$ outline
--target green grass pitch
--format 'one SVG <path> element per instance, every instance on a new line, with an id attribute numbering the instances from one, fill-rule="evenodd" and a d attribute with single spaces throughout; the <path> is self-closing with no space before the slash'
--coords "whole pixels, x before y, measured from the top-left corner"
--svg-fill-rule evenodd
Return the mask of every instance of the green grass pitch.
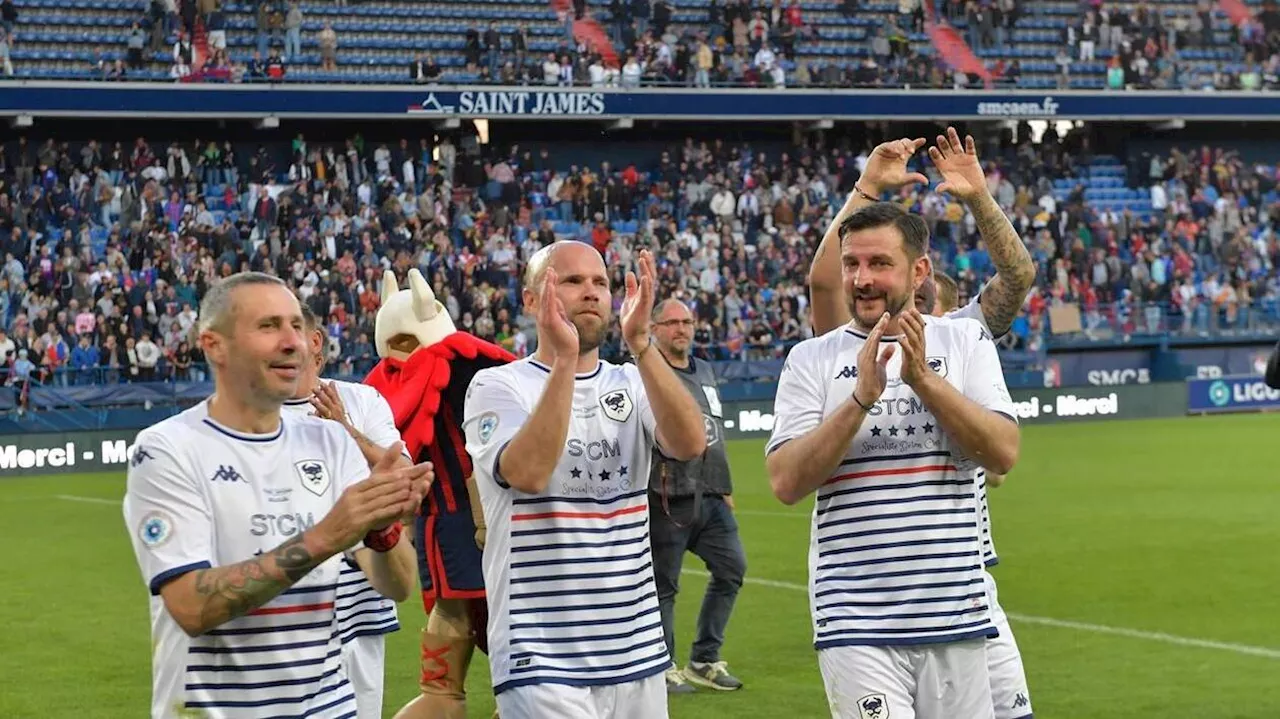
<path id="1" fill-rule="evenodd" d="M 1280 598 L 1280 476 L 1274 454 L 1280 419 L 1269 414 L 1210 418 L 1036 426 L 1024 430 L 1022 460 L 1004 487 L 991 493 L 995 538 L 1002 561 L 994 572 L 1024 656 L 1038 719 L 1274 719 L 1280 713 Z M 0 481 L 0 514 L 7 553 L 0 596 L 0 620 L 5 639 L 0 656 L 0 716 L 6 719 L 131 718 L 147 715 L 150 682 L 147 597 L 127 540 L 118 503 L 125 485 L 121 474 L 31 477 Z M 789 509 L 772 499 L 763 470 L 762 441 L 738 441 L 731 446 L 739 519 L 748 556 L 748 582 L 739 598 L 723 656 L 748 687 L 734 694 L 703 692 L 671 701 L 672 718 L 824 718 L 826 706 L 811 641 L 805 584 L 809 503 Z M 420 603 L 402 604 L 403 630 L 388 640 L 387 718 L 416 692 Z M 685 662 L 704 578 L 698 560 L 689 554 L 678 608 L 680 661 Z M 493 706 L 483 657 L 473 666 L 472 716 L 489 718 Z"/>

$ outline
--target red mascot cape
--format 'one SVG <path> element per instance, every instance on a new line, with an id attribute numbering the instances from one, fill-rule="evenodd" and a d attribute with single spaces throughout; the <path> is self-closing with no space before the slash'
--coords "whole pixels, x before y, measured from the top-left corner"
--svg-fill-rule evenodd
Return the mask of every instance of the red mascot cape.
<path id="1" fill-rule="evenodd" d="M 414 351 L 406 361 L 384 358 L 365 379 L 365 384 L 373 387 L 387 400 L 406 449 L 415 461 L 433 461 L 437 478 L 420 511 L 417 541 L 424 608 L 429 615 L 437 598 L 484 599 L 475 516 L 482 517 L 479 507 L 472 508 L 476 514 L 461 509 L 471 504 L 465 485 L 473 472 L 461 430 L 466 390 L 477 370 L 516 361 L 515 356 L 500 347 L 463 332 L 454 332 L 440 341 Z"/>

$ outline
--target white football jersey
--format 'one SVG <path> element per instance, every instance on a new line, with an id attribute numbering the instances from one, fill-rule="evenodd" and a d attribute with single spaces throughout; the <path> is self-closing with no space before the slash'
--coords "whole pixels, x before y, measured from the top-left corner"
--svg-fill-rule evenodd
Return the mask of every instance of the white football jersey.
<path id="1" fill-rule="evenodd" d="M 347 487 L 366 478 L 370 472 L 354 440 L 337 423 L 283 414 L 279 430 L 267 435 L 246 435 L 223 426 L 208 417 L 207 401 L 140 432 L 130 459 L 124 516 L 143 578 L 151 592 L 153 719 L 167 719 L 193 715 L 229 719 L 284 715 L 334 719 L 354 715 L 355 699 L 340 662 L 341 647 L 334 607 L 342 555 L 332 557 L 267 604 L 197 637 L 189 637 L 170 615 L 159 592 L 163 584 L 190 571 L 235 564 L 269 551 L 313 526 L 329 512 Z"/>
<path id="2" fill-rule="evenodd" d="M 901 380 L 902 352 L 895 352 L 888 365 L 886 389 L 866 416 L 838 468 L 817 493 L 810 542 L 810 590 L 816 647 L 939 643 L 995 635 L 984 588 L 975 466 L 961 454 L 911 387 Z M 790 352 L 781 374 L 775 402 L 775 423 L 767 453 L 814 430 L 852 395 L 857 379 L 857 356 L 867 336 L 848 326 L 800 343 Z M 983 327 L 972 320 L 925 317 L 926 358 L 931 368 L 967 397 L 983 407 L 1015 417 L 993 342 Z"/>
<path id="3" fill-rule="evenodd" d="M 988 567 L 995 566 L 999 561 L 995 548 L 988 501 L 988 490 L 985 470 L 978 468 L 976 472 L 979 495 L 979 510 L 981 522 L 982 537 L 982 549 L 984 566 Z M 987 322 L 979 300 L 981 295 L 977 293 L 969 303 L 945 314 L 949 318 L 965 318 L 975 320 L 994 337 Z"/>
<path id="4" fill-rule="evenodd" d="M 496 473 L 499 455 L 530 416 L 541 397 L 551 369 L 532 358 L 478 371 L 468 389 L 464 427 L 488 530 L 482 565 L 489 605 L 489 656 L 495 693 L 528 684 L 614 685 L 662 673 L 671 664 L 661 626 L 650 552 L 647 481 L 656 434 L 655 422 L 637 367 L 601 362 L 593 372 L 577 375 L 568 439 L 546 490 L 536 496 L 513 489 Z"/>
<path id="5" fill-rule="evenodd" d="M 344 644 L 359 636 L 388 634 L 400 629 L 395 602 L 378 593 L 354 562 L 344 560 L 342 564 L 335 607 L 339 623 L 341 638 Z M 401 440 L 389 405 L 377 390 L 370 386 L 337 380 L 326 380 L 334 383 L 352 426 L 377 446 L 386 448 Z M 283 408 L 285 412 L 309 416 L 314 410 L 308 397 L 287 401 Z"/>

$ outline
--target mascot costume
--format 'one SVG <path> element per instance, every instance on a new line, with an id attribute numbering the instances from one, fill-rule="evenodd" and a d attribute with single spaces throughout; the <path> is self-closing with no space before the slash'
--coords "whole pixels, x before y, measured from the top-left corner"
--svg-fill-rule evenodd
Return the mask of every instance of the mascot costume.
<path id="1" fill-rule="evenodd" d="M 409 288 L 399 291 L 395 274 L 389 271 L 384 274 L 381 306 L 376 317 L 375 340 L 380 361 L 365 381 L 387 399 L 406 448 L 415 462 L 432 461 L 436 478 L 417 516 L 414 541 L 418 557 L 424 606 L 428 619 L 422 635 L 421 695 L 400 710 L 395 719 L 466 719 L 464 682 L 475 648 L 487 653 L 487 608 L 483 582 L 482 559 L 485 525 L 461 426 L 466 390 L 476 371 L 514 361 L 515 357 L 498 346 L 456 330 L 448 314 L 418 270 L 408 272 Z"/>

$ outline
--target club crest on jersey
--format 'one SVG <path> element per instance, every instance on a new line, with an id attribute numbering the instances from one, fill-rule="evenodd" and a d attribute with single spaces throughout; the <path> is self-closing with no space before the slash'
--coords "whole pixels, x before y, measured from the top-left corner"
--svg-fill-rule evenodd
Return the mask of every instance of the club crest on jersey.
<path id="1" fill-rule="evenodd" d="M 706 434 L 706 440 L 708 446 L 715 444 L 719 439 L 719 433 L 715 419 L 708 415 L 704 414 L 704 427 Z"/>
<path id="2" fill-rule="evenodd" d="M 479 439 L 483 443 L 487 443 L 491 438 L 499 423 L 498 416 L 494 413 L 490 412 L 480 416 L 477 427 Z"/>
<path id="3" fill-rule="evenodd" d="M 863 697 L 858 700 L 857 705 L 860 719 L 889 719 L 890 715 L 886 695 L 879 693 L 875 693 Z"/>
<path id="4" fill-rule="evenodd" d="M 303 487 L 317 496 L 324 496 L 331 484 L 331 478 L 325 463 L 320 460 L 304 460 L 295 463 L 295 467 Z"/>
<path id="5" fill-rule="evenodd" d="M 633 403 L 626 389 L 619 389 L 610 392 L 600 397 L 600 403 L 605 415 L 609 418 L 619 422 L 625 422 L 631 415 L 633 408 Z"/>
<path id="6" fill-rule="evenodd" d="M 930 368 L 941 377 L 946 377 L 948 373 L 948 365 L 945 357 L 938 356 L 936 357 L 929 357 L 925 360 Z"/>

